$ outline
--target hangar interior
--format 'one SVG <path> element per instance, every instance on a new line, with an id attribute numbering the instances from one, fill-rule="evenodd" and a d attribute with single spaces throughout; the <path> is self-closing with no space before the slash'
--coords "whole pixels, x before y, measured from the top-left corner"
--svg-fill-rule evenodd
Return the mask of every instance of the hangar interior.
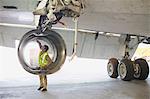
<path id="1" fill-rule="evenodd" d="M 62 22 L 64 22 L 67 24 L 67 28 L 59 24 L 55 25 L 52 29 L 58 33 L 62 37 L 64 41 L 66 46 L 67 56 L 65 61 L 63 65 L 60 70 L 55 73 L 48 76 L 48 92 L 42 92 L 36 90 L 39 85 L 39 80 L 38 76 L 28 73 L 20 63 L 18 57 L 18 47 L 23 36 L 28 32 L 36 28 L 34 21 L 35 21 L 35 16 L 31 13 L 36 7 L 39 0 L 1 0 L 0 3 L 0 99 L 31 99 L 29 98 L 45 99 L 49 98 L 54 99 L 116 99 L 150 99 L 150 84 L 149 67 L 140 67 L 139 64 L 144 64 L 149 65 L 150 55 L 149 47 L 150 41 L 150 0 L 85 0 L 85 12 L 79 17 L 78 30 L 77 38 L 75 38 L 76 32 L 74 20 L 73 22 L 71 18 L 62 18 Z M 125 68 L 127 71 L 124 78 L 124 69 L 116 68 L 120 76 L 114 77 L 114 75 L 107 72 L 112 72 L 111 66 L 108 68 L 109 64 L 111 58 L 116 58 L 116 60 L 120 62 L 117 66 L 125 66 L 119 64 L 126 64 L 121 60 L 126 56 L 126 52 L 130 52 L 128 58 L 132 59 L 132 62 L 128 61 L 127 64 L 133 62 L 134 68 L 127 69 L 130 67 Z M 138 58 L 143 58 L 148 61 L 143 63 L 141 62 L 137 65 L 134 61 Z M 131 80 L 130 73 L 130 69 L 134 69 L 134 74 L 140 74 L 139 77 L 135 76 Z M 75 50 L 77 51 L 75 56 L 70 62 L 71 56 Z M 34 52 L 37 50 L 33 50 L 30 56 L 34 56 Z M 139 80 L 140 76 L 143 78 Z M 77 43 L 73 40 L 76 39 Z M 143 44 L 143 42 L 147 44 Z M 122 70 L 122 74 L 120 73 Z"/>

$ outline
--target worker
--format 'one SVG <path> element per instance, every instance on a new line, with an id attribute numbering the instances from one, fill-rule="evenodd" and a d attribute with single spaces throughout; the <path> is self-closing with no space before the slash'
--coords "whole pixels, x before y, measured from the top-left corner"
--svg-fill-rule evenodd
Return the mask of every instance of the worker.
<path id="1" fill-rule="evenodd" d="M 46 70 L 48 67 L 52 62 L 51 58 L 49 57 L 48 52 L 49 47 L 47 45 L 43 45 L 43 47 L 41 43 L 39 40 L 36 40 L 39 46 L 41 51 L 40 50 L 39 56 L 39 60 L 38 58 L 39 64 L 39 66 L 41 70 Z M 39 75 L 40 81 L 40 87 L 37 89 L 43 91 L 47 91 L 47 78 L 46 74 L 41 74 Z"/>

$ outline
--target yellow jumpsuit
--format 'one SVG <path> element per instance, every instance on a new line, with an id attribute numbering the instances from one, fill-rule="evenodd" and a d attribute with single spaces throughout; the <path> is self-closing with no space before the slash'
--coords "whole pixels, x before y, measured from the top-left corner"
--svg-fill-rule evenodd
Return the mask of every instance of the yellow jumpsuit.
<path id="1" fill-rule="evenodd" d="M 39 55 L 39 65 L 41 69 L 46 69 L 48 65 L 50 60 L 47 60 L 47 57 L 49 57 L 48 52 L 41 53 L 43 52 L 41 51 Z M 41 74 L 40 76 L 39 74 L 40 82 L 40 87 L 44 88 L 42 89 L 47 89 L 47 78 L 46 74 Z"/>

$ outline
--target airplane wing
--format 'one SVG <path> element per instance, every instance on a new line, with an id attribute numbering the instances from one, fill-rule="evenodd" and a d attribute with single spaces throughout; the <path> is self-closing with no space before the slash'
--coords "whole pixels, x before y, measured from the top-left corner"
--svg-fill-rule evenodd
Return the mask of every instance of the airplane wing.
<path id="1" fill-rule="evenodd" d="M 120 33 L 124 33 L 140 35 L 149 35 L 150 31 L 150 6 L 150 1 L 148 0 L 103 0 L 85 0 L 86 6 L 84 13 L 81 15 L 79 23 L 79 27 L 82 29 L 94 30 L 98 31 L 107 32 Z M 1 0 L 1 11 L 4 10 L 8 11 L 9 7 L 14 7 L 13 11 L 19 11 L 19 15 L 20 16 L 16 15 L 23 23 L 23 19 L 25 21 L 27 21 L 28 18 L 28 14 L 30 14 L 29 18 L 30 17 L 31 19 L 31 13 L 36 6 L 37 2 L 36 0 L 21 0 L 23 1 L 17 0 L 12 0 L 14 1 L 6 0 Z M 74 28 L 74 24 L 68 18 L 63 20 L 68 24 L 68 28 Z M 15 18 L 14 14 L 11 13 L 11 16 L 10 14 L 6 17 L 10 20 L 13 18 Z M 5 14 L 8 12 L 1 12 L 1 15 Z M 4 19 L 5 20 L 1 20 L 1 22 L 7 21 Z M 23 15 L 21 17 L 21 13 L 22 11 Z M 34 19 L 30 20 L 30 19 L 28 21 L 32 21 Z M 26 12 L 23 11 L 28 11 Z M 16 10 L 15 9 L 16 6 Z"/>
<path id="2" fill-rule="evenodd" d="M 113 57 L 111 56 L 117 57 L 121 57 L 124 55 L 120 53 L 122 53 L 125 46 L 119 42 L 123 42 L 126 34 L 138 35 L 145 36 L 150 36 L 150 1 L 148 0 L 93 0 L 85 0 L 86 4 L 86 7 L 84 13 L 80 16 L 79 21 L 79 30 L 80 32 L 78 38 L 78 43 L 79 41 L 78 48 L 78 55 L 81 57 L 104 58 Z M 35 0 L 12 0 L 14 1 L 6 0 L 1 0 L 0 6 L 0 16 L 1 42 L 0 44 L 4 46 L 14 47 L 14 40 L 22 38 L 21 37 L 21 36 L 31 29 L 35 28 L 34 22 L 34 17 L 32 13 L 32 10 L 36 7 L 37 1 Z M 61 20 L 67 24 L 67 28 L 65 28 L 59 24 L 54 27 L 63 37 L 66 40 L 69 56 L 72 52 L 73 36 L 74 28 L 74 24 L 71 18 L 64 18 Z M 95 39 L 97 32 L 99 36 L 96 40 Z M 136 46 L 137 40 L 138 39 L 134 39 L 133 42 L 135 41 Z M 120 49 L 120 51 L 118 54 L 118 49 Z M 134 46 L 134 43 L 130 44 Z M 65 31 L 68 30 L 70 31 Z M 135 51 L 134 49 L 133 52 Z"/>

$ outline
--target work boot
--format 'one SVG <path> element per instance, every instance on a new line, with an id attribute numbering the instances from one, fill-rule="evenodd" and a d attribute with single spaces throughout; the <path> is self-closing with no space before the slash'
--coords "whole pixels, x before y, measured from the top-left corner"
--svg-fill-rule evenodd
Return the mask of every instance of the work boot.
<path id="1" fill-rule="evenodd" d="M 41 9 L 38 9 L 34 11 L 33 12 L 34 15 L 46 15 L 47 14 L 46 7 L 45 7 Z"/>
<path id="2" fill-rule="evenodd" d="M 44 87 L 40 87 L 36 90 L 40 90 Z"/>
<path id="3" fill-rule="evenodd" d="M 46 88 L 42 88 L 41 91 L 43 92 L 48 90 Z"/>

